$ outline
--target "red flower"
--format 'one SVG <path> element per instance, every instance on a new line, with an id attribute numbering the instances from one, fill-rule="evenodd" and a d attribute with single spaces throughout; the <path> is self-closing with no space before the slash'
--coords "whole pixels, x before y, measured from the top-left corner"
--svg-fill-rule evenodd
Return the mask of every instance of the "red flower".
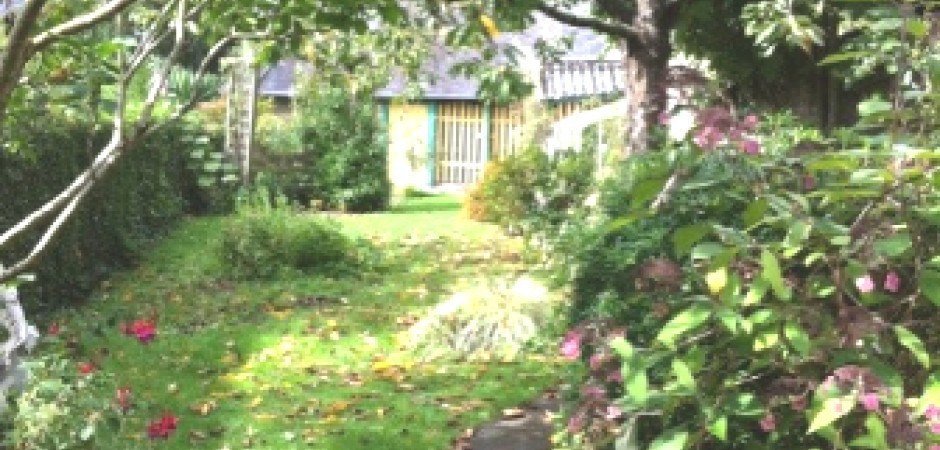
<path id="1" fill-rule="evenodd" d="M 53 322 L 53 323 L 49 325 L 47 333 L 50 336 L 57 336 L 60 332 L 60 327 L 58 323 L 57 322 Z"/>
<path id="2" fill-rule="evenodd" d="M 127 411 L 129 408 L 130 410 L 132 393 L 130 387 L 123 387 L 117 389 L 116 394 L 116 402 L 118 406 L 122 411 Z"/>
<path id="3" fill-rule="evenodd" d="M 178 423 L 178 418 L 171 413 L 167 412 L 161 418 L 150 423 L 147 428 L 148 437 L 151 439 L 166 439 L 176 430 Z"/>
<path id="4" fill-rule="evenodd" d="M 121 331 L 127 335 L 133 335 L 142 343 L 146 344 L 152 341 L 155 335 L 155 323 L 146 319 L 139 319 L 128 325 L 124 323 L 121 324 Z"/>
<path id="5" fill-rule="evenodd" d="M 78 370 L 80 374 L 86 375 L 90 374 L 95 371 L 96 368 L 93 363 L 89 362 L 82 362 L 78 364 Z"/>

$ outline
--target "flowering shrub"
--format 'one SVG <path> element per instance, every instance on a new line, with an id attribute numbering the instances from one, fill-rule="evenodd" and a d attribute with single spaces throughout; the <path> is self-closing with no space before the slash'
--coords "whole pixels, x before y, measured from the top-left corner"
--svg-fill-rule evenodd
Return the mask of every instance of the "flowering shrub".
<path id="1" fill-rule="evenodd" d="M 626 264 L 581 266 L 575 280 L 576 293 L 594 292 L 594 297 L 582 297 L 578 319 L 602 319 L 607 330 L 625 329 L 622 338 L 576 326 L 561 345 L 564 356 L 583 360 L 589 375 L 579 389 L 580 401 L 570 415 L 569 427 L 600 443 L 621 439 L 624 446 L 653 442 L 653 448 L 805 448 L 936 449 L 940 444 L 940 373 L 934 371 L 940 336 L 933 328 L 940 305 L 940 197 L 937 187 L 939 173 L 933 164 L 940 151 L 911 145 L 885 145 L 886 140 L 856 138 L 841 149 L 827 142 L 793 148 L 788 155 L 754 151 L 745 135 L 752 120 L 735 121 L 714 111 L 702 114 L 688 135 L 694 147 L 649 156 L 640 163 L 660 170 L 634 170 L 626 180 L 628 198 L 602 228 L 593 249 L 606 252 L 635 235 Z M 678 180 L 672 197 L 653 214 L 648 210 L 671 179 Z M 613 383 L 602 376 L 611 360 L 619 364 L 622 382 Z M 586 285 L 601 278 L 587 271 L 590 266 L 605 270 L 599 289 L 587 290 Z"/>

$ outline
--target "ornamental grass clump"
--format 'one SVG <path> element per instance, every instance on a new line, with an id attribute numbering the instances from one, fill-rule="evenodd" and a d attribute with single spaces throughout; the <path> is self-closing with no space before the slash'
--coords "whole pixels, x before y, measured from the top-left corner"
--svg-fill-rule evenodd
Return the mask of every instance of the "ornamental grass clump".
<path id="1" fill-rule="evenodd" d="M 554 301 L 547 288 L 532 278 L 524 276 L 516 280 L 500 280 L 493 282 L 474 280 L 432 309 L 408 330 L 405 337 L 409 347 L 425 359 L 444 357 L 464 359 L 486 359 L 490 358 L 511 359 L 519 355 L 549 319 Z"/>

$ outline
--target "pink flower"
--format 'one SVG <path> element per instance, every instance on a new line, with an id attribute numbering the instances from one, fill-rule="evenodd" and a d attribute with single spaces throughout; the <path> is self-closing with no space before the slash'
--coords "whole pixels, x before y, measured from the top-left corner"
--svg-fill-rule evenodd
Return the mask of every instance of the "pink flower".
<path id="1" fill-rule="evenodd" d="M 756 115 L 751 114 L 744 117 L 741 123 L 742 127 L 749 131 L 753 131 L 757 127 L 758 123 L 758 119 Z"/>
<path id="2" fill-rule="evenodd" d="M 765 432 L 771 432 L 775 430 L 776 426 L 775 418 L 773 414 L 768 411 L 763 418 L 759 422 L 761 429 Z"/>
<path id="3" fill-rule="evenodd" d="M 929 448 L 929 450 L 940 450 L 940 444 L 932 444 Z"/>
<path id="4" fill-rule="evenodd" d="M 796 411 L 801 412 L 805 410 L 807 406 L 808 401 L 805 395 L 796 396 L 791 398 L 791 407 Z"/>
<path id="5" fill-rule="evenodd" d="M 862 395 L 860 400 L 863 406 L 866 411 L 874 411 L 878 410 L 880 403 L 879 399 L 877 394 L 871 393 L 867 393 Z"/>
<path id="6" fill-rule="evenodd" d="M 931 433 L 936 434 L 940 434 L 940 421 L 932 421 L 929 426 Z"/>
<path id="7" fill-rule="evenodd" d="M 621 383 L 623 382 L 623 376 L 621 371 L 618 367 L 618 369 L 612 370 L 608 375 L 606 379 L 608 382 Z"/>
<path id="8" fill-rule="evenodd" d="M 940 407 L 933 404 L 929 404 L 926 409 L 924 413 L 925 417 L 930 420 L 935 420 L 940 419 Z"/>
<path id="9" fill-rule="evenodd" d="M 49 325 L 47 333 L 50 336 L 58 336 L 60 332 L 60 327 L 58 323 L 59 322 L 53 322 L 53 323 Z"/>
<path id="10" fill-rule="evenodd" d="M 750 139 L 746 139 L 740 142 L 740 146 L 742 151 L 747 154 L 751 155 L 755 155 L 760 153 L 760 144 L 756 140 Z"/>
<path id="11" fill-rule="evenodd" d="M 606 410 L 605 418 L 609 420 L 614 420 L 622 417 L 623 413 L 622 409 L 615 405 L 609 405 Z"/>
<path id="12" fill-rule="evenodd" d="M 592 370 L 598 370 L 604 362 L 605 358 L 604 354 L 598 353 L 594 353 L 589 359 L 589 365 Z"/>
<path id="13" fill-rule="evenodd" d="M 569 331 L 563 341 L 561 347 L 561 354 L 566 358 L 570 360 L 575 360 L 580 357 L 581 347 L 581 340 L 583 337 L 583 333 L 579 331 Z"/>
<path id="14" fill-rule="evenodd" d="M 585 417 L 584 417 L 583 413 L 578 413 L 571 417 L 568 422 L 568 428 L 569 432 L 575 433 L 581 431 L 584 427 L 584 421 Z"/>
<path id="15" fill-rule="evenodd" d="M 892 271 L 886 275 L 884 283 L 884 290 L 894 293 L 898 292 L 900 285 L 900 280 L 899 276 L 896 272 Z"/>
<path id="16" fill-rule="evenodd" d="M 596 400 L 604 398 L 606 392 L 602 387 L 588 384 L 583 387 L 581 391 L 583 397 Z"/>
<path id="17" fill-rule="evenodd" d="M 864 276 L 855 279 L 855 284 L 858 290 L 862 293 L 870 293 L 874 290 L 875 286 L 874 282 L 869 274 L 867 274 Z"/>
<path id="18" fill-rule="evenodd" d="M 806 190 L 811 190 L 815 189 L 816 185 L 816 181 L 815 178 L 809 175 L 805 175 L 802 180 L 803 188 Z"/>

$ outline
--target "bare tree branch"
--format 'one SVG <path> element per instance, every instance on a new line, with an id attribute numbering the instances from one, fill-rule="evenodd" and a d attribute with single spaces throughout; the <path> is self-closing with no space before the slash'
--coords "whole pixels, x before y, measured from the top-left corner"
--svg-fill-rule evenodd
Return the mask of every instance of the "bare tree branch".
<path id="1" fill-rule="evenodd" d="M 57 215 L 34 246 L 28 255 L 21 259 L 8 269 L 0 269 L 0 283 L 9 280 L 28 269 L 35 262 L 64 224 L 71 216 L 81 201 L 95 184 L 119 158 L 125 148 L 129 147 L 124 137 L 124 130 L 126 95 L 130 77 L 124 76 L 119 79 L 117 100 L 112 138 L 86 170 L 58 195 L 0 236 L 0 249 L 14 237 L 36 226 L 45 218 L 58 211 Z M 174 46 L 156 82 L 152 85 L 138 122 L 138 130 L 132 140 L 136 142 L 144 132 L 140 124 L 150 119 L 155 104 L 182 47 L 185 36 L 185 0 L 180 0 L 175 23 L 176 35 Z"/>
<path id="2" fill-rule="evenodd" d="M 86 14 L 71 19 L 37 35 L 30 40 L 32 54 L 33 53 L 40 51 L 64 37 L 82 32 L 100 23 L 111 19 L 138 0 L 112 0 L 97 9 Z"/>
<path id="3" fill-rule="evenodd" d="M 613 36 L 628 39 L 639 40 L 641 35 L 640 31 L 632 26 L 624 24 L 611 22 L 591 17 L 585 17 L 570 13 L 545 3 L 541 3 L 537 6 L 537 10 L 549 17 L 561 22 L 575 27 L 588 28 Z"/>

